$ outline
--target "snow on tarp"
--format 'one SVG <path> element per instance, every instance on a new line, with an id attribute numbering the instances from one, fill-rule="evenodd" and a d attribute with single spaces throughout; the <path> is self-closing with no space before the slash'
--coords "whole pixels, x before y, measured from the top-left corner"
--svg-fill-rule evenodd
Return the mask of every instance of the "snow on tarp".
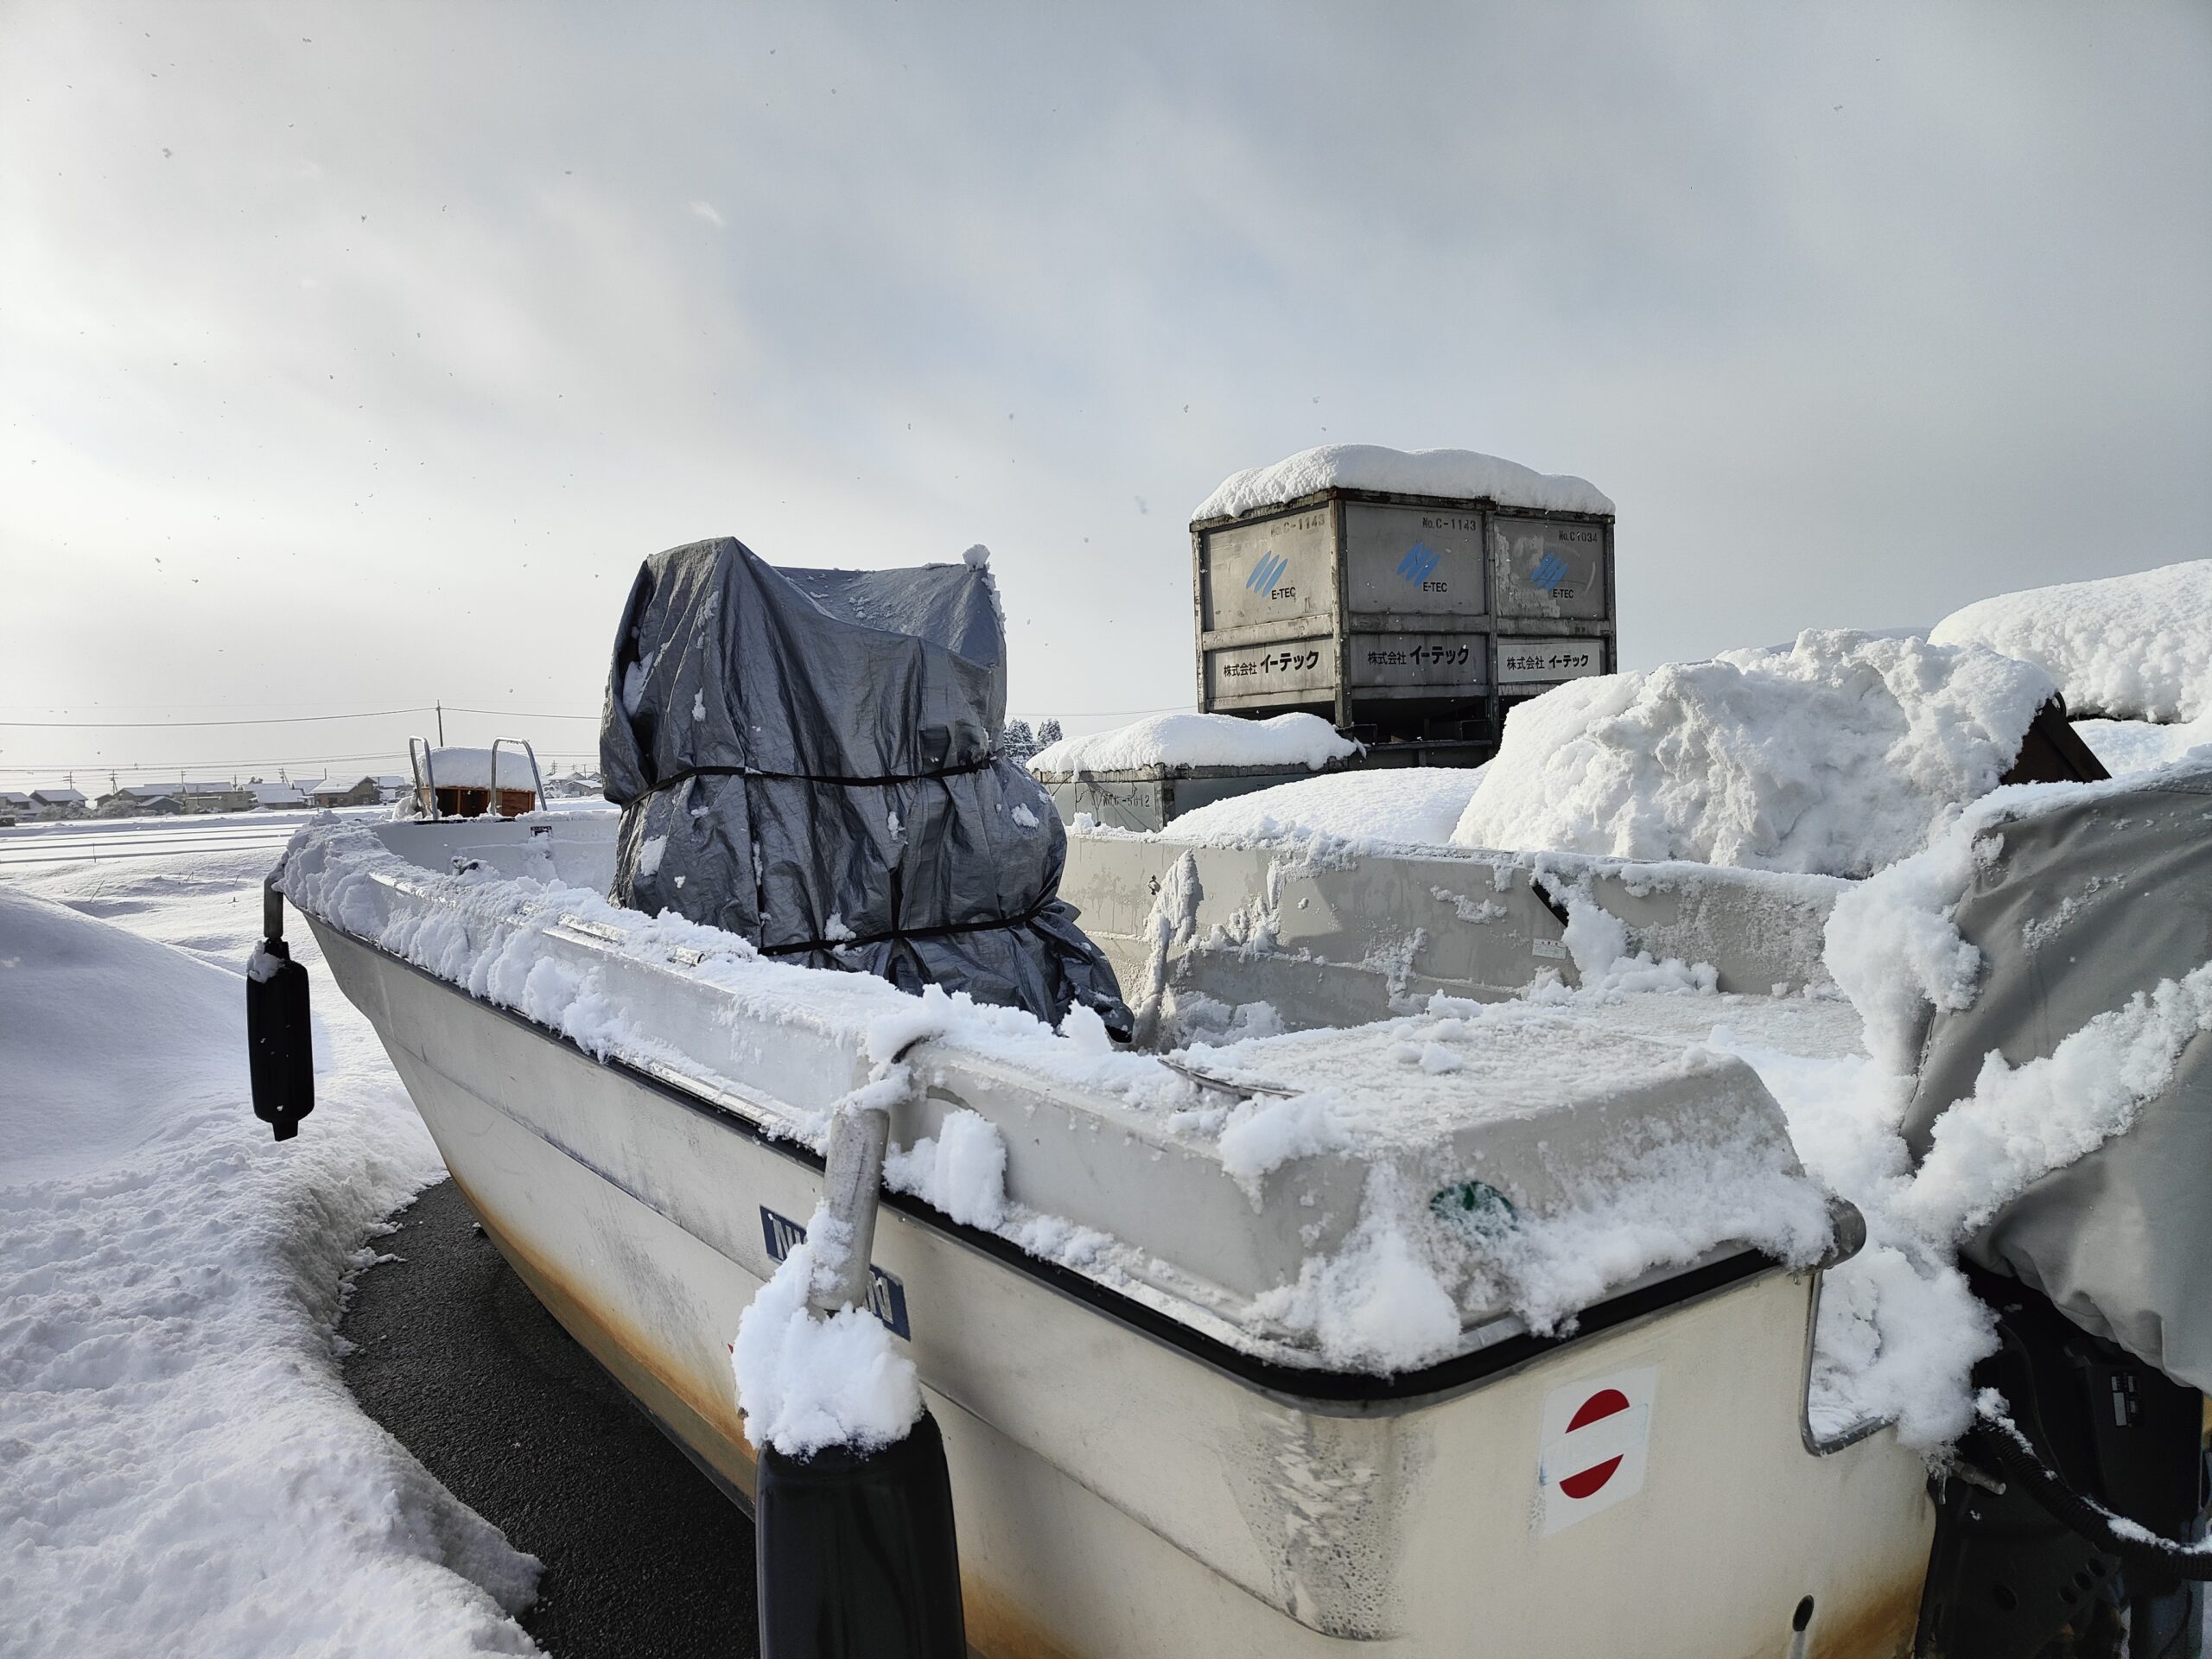
<path id="1" fill-rule="evenodd" d="M 2120 576 L 2063 584 L 1994 596 L 1965 607 L 1941 620 L 1929 636 L 1937 644 L 1975 644 L 2040 666 L 2058 683 L 2072 715 L 2173 722 L 2212 715 L 2212 560 L 2194 560 Z"/>
<path id="2" fill-rule="evenodd" d="M 1571 682 L 1516 708 L 1452 838 L 1464 846 L 1583 852 L 1649 861 L 1679 859 L 1802 874 L 1862 876 L 1921 849 L 1970 801 L 1987 793 L 2012 765 L 2032 718 L 2055 689 L 2044 671 L 1973 645 L 1950 648 L 1846 631 L 1806 631 L 1789 649 L 1732 651 L 1713 660 Z"/>
<path id="3" fill-rule="evenodd" d="M 60 906 L 0 887 L 0 1571 L 7 1611 L 0 1649 L 25 1654 L 474 1655 L 537 1650 L 505 1613 L 532 1599 L 538 1565 L 452 1496 L 352 1402 L 339 1376 L 335 1325 L 344 1276 L 372 1259 L 358 1242 L 441 1167 L 427 1135 L 399 1099 L 326 1098 L 321 1112 L 343 1129 L 275 1146 L 247 1107 L 242 980 L 205 962 Z"/>
<path id="4" fill-rule="evenodd" d="M 1510 461 L 1468 450 L 1443 448 L 1408 452 L 1376 445 L 1336 444 L 1311 448 L 1270 465 L 1231 474 L 1192 512 L 1192 522 L 1243 514 L 1333 487 L 1465 499 L 1489 499 L 1502 506 L 1610 515 L 1615 509 L 1611 500 L 1579 476 L 1544 474 Z"/>
<path id="5" fill-rule="evenodd" d="M 1211 803 L 1171 822 L 1159 834 L 1165 840 L 1215 844 L 1241 844 L 1316 836 L 1366 844 L 1447 845 L 1482 773 L 1478 768 L 1407 767 L 1337 773 L 1291 782 Z"/>
<path id="6" fill-rule="evenodd" d="M 1934 1453 L 1972 1423 L 1971 1370 L 1994 1347 L 1993 1322 L 1955 1265 L 1960 1251 L 2047 1291 L 2070 1316 L 2197 1386 L 2212 1378 L 2212 1332 L 2201 1292 L 2201 1264 L 2212 1243 L 2212 1211 L 2201 1182 L 2212 1123 L 2202 1101 L 2212 1052 L 2212 888 L 2199 828 L 2212 795 L 2212 772 L 2200 766 L 2145 779 L 2006 788 L 1974 804 L 1927 849 L 1843 893 L 1829 916 L 1825 960 L 1865 1021 L 1865 1056 L 1791 1055 L 1771 1038 L 1715 1041 L 1753 1065 L 1783 1106 L 1808 1169 L 1861 1209 L 1869 1226 L 1867 1248 L 1829 1274 L 1818 1328 L 1811 1407 L 1815 1431 L 1834 1434 L 1866 1418 L 1893 1418 L 1904 1444 Z"/>
<path id="7" fill-rule="evenodd" d="M 1952 923 L 1986 964 L 1972 1001 L 1939 1004 L 1929 1015 L 1925 1054 L 1903 1132 L 1919 1164 L 1904 1209 L 1927 1234 L 1959 1239 L 1975 1261 L 2037 1284 L 2072 1319 L 2191 1387 L 2212 1390 L 2212 1309 L 2204 1293 L 2203 1264 L 2212 1258 L 2212 1198 L 2202 1179 L 2212 1155 L 2212 766 L 2148 773 L 2118 788 L 2056 798 L 1988 824 L 1984 856 L 1957 899 Z"/>
<path id="8" fill-rule="evenodd" d="M 1188 766 L 1319 768 L 1358 752 L 1360 745 L 1340 735 L 1326 721 L 1308 713 L 1289 713 L 1259 721 L 1218 714 L 1177 713 L 1153 716 L 1126 726 L 1088 735 L 1065 738 L 1036 753 L 1027 763 L 1032 773 L 1049 778 Z"/>
<path id="9" fill-rule="evenodd" d="M 2157 769 L 2183 760 L 2201 747 L 2212 746 L 2212 713 L 2178 725 L 2127 720 L 2086 719 L 2072 722 L 2074 730 L 2114 778 Z"/>
<path id="10" fill-rule="evenodd" d="M 872 571 L 779 569 L 728 537 L 670 550 L 646 560 L 632 588 L 616 637 L 600 745 L 607 798 L 625 809 L 611 894 L 621 904 L 710 923 L 811 966 L 877 975 L 911 992 L 933 982 L 1056 1020 L 1077 1001 L 1128 1029 L 1112 970 L 1056 894 L 1065 859 L 1065 831 L 1040 785 L 992 749 L 1004 717 L 1005 641 L 995 587 L 981 548 L 958 563 Z"/>

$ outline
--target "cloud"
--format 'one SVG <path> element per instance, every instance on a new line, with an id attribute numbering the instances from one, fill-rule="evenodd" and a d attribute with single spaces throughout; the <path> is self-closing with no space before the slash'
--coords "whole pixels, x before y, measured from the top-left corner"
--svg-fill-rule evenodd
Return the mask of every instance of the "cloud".
<path id="1" fill-rule="evenodd" d="M 1014 629 L 1012 707 L 1028 716 L 1188 703 L 1192 682 L 1187 509 L 1228 474 L 1324 441 L 1476 448 L 1589 478 L 1618 501 L 1623 660 L 1637 667 L 1833 626 L 1927 621 L 1983 593 L 2189 557 L 2212 511 L 2212 39 L 2191 4 L 2032 16 L 1893 7 L 1357 9 L 1281 6 L 779 14 L 772 30 L 744 10 L 423 8 L 391 19 L 332 9 L 307 47 L 251 5 L 194 7 L 188 25 L 28 0 L 0 13 L 0 709 L 115 703 L 594 709 L 627 575 L 658 548 L 726 532 L 794 565 L 904 564 L 990 544 Z M 251 760 L 152 730 L 100 741 L 109 760 Z M 95 758 L 62 747 L 3 733 L 2 766 Z M 564 754 L 591 744 L 583 721 L 526 734 Z M 1407 68 L 1482 97 L 1407 98 Z"/>

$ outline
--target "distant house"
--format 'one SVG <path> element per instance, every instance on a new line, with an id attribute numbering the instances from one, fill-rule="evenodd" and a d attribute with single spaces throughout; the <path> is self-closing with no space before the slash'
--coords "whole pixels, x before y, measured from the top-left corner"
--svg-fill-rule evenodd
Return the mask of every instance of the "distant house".
<path id="1" fill-rule="evenodd" d="M 316 785 L 310 795 L 314 804 L 318 809 L 376 804 L 382 798 L 378 779 L 365 776 L 350 782 L 332 779 Z"/>
<path id="2" fill-rule="evenodd" d="M 379 774 L 374 779 L 378 793 L 378 799 L 382 804 L 390 804 L 411 796 L 415 791 L 414 781 L 410 776 L 399 774 Z"/>
<path id="3" fill-rule="evenodd" d="M 174 794 L 149 793 L 130 789 L 118 789 L 99 798 L 92 816 L 103 819 L 136 817 L 144 816 L 181 816 L 186 810 L 182 802 Z"/>
<path id="4" fill-rule="evenodd" d="M 35 816 L 35 810 L 29 792 L 0 789 L 0 823 L 16 823 Z"/>
<path id="5" fill-rule="evenodd" d="M 205 813 L 251 810 L 257 804 L 251 790 L 234 784 L 192 780 L 123 785 L 100 798 L 95 816 L 108 817 L 137 816 L 143 814 Z"/>
<path id="6" fill-rule="evenodd" d="M 48 819 L 71 818 L 86 816 L 89 808 L 87 798 L 82 792 L 72 787 L 33 790 L 29 794 L 37 817 Z"/>
<path id="7" fill-rule="evenodd" d="M 255 783 L 245 786 L 252 793 L 258 809 L 276 810 L 304 809 L 310 804 L 309 798 L 297 786 L 287 784 Z"/>

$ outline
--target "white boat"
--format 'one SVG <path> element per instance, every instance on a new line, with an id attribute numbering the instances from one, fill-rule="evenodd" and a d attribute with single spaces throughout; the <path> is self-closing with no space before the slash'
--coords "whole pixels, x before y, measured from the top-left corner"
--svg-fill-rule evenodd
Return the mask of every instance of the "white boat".
<path id="1" fill-rule="evenodd" d="M 927 1094 L 893 1112 L 893 1142 L 908 1147 L 963 1109 L 994 1124 L 1007 1149 L 1004 1213 L 958 1221 L 911 1192 L 887 1192 L 874 1240 L 876 1312 L 910 1350 L 950 1457 L 969 1643 L 982 1656 L 1601 1654 L 1899 1656 L 1911 1650 L 1936 1513 L 1923 1463 L 1885 1425 L 1808 1423 L 1812 1325 L 1830 1239 L 1824 1199 L 1799 1168 L 1772 1098 L 1742 1063 L 1693 1049 L 1716 1019 L 1711 997 L 1622 996 L 1602 1027 L 1536 1001 L 1488 1004 L 1566 960 L 1558 897 L 1566 881 L 1718 972 L 1733 1009 L 1818 1051 L 1856 1040 L 1843 1004 L 1770 994 L 1808 974 L 1825 904 L 1821 884 L 1584 866 L 1475 854 L 1336 860 L 1076 835 L 1064 889 L 1119 967 L 1132 1007 L 1273 1005 L 1295 1030 L 1158 1058 L 1057 1037 L 1024 1015 L 966 1012 L 868 977 L 762 960 L 733 935 L 609 906 L 614 814 L 310 827 L 274 879 L 308 920 L 340 988 L 373 1024 L 467 1199 L 518 1274 L 660 1424 L 741 1503 L 754 1480 L 727 1344 L 820 1196 L 824 1115 L 886 1043 L 934 1033 L 910 1055 Z M 1451 1285 L 1448 1329 L 1411 1364 L 1384 1269 L 1332 1283 L 1389 1189 L 1475 1232 L 1467 1259 L 1518 1228 L 1518 1262 Z M 1667 1241 L 1562 1261 L 1573 1217 L 1611 1201 L 1641 1205 Z M 1359 1138 L 1301 1137 L 1287 1096 L 1327 1085 L 1389 1106 Z M 1721 1212 L 1767 1217 L 1748 1239 Z"/>

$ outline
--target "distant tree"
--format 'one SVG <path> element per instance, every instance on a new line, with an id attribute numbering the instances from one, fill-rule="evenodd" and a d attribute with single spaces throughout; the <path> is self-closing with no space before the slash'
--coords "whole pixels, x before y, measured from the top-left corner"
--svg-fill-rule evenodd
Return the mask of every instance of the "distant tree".
<path id="1" fill-rule="evenodd" d="M 1038 747 L 1041 748 L 1063 741 L 1063 734 L 1060 723 L 1057 719 L 1046 719 L 1041 722 L 1037 730 L 1036 740 Z"/>
<path id="2" fill-rule="evenodd" d="M 1026 761 L 1040 747 L 1026 720 L 1014 718 L 1007 721 L 1001 736 L 1001 750 L 1007 759 L 1017 764 Z"/>

